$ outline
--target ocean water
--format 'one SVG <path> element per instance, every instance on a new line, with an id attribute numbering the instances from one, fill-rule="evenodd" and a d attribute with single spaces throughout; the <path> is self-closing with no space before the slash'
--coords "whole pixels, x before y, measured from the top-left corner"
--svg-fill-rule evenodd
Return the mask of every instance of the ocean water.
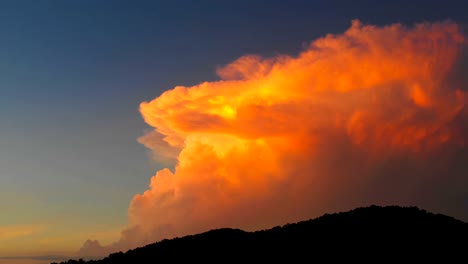
<path id="1" fill-rule="evenodd" d="M 10 259 L 0 258 L 0 264 L 49 264 L 53 262 L 61 262 L 57 260 L 40 260 L 23 258 L 17 259 Z"/>

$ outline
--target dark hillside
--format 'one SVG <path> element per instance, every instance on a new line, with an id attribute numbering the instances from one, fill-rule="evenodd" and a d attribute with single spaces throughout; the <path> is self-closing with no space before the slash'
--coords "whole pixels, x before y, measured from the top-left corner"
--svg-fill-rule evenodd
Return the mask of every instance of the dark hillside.
<path id="1" fill-rule="evenodd" d="M 175 261 L 188 261 L 198 263 L 205 261 L 223 263 L 234 261 L 249 262 L 253 260 L 259 261 L 304 262 L 312 262 L 316 260 L 365 260 L 378 263 L 390 260 L 402 261 L 406 258 L 419 261 L 424 260 L 456 260 L 461 263 L 466 263 L 468 252 L 468 224 L 448 216 L 430 213 L 415 207 L 404 207 L 392 206 L 384 207 L 373 206 L 365 208 L 358 208 L 348 212 L 330 214 L 314 219 L 255 232 L 247 232 L 237 229 L 223 229 L 213 230 L 200 234 L 162 241 L 122 253 L 115 253 L 101 260 L 84 262 L 72 260 L 63 263 L 93 263 L 97 264 L 142 263 L 167 263 Z"/>

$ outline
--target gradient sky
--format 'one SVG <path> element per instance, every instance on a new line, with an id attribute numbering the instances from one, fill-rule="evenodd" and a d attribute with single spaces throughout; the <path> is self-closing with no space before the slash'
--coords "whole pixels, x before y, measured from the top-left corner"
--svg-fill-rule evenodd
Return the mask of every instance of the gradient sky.
<path id="1" fill-rule="evenodd" d="M 349 27 L 352 19 L 359 19 L 365 24 L 383 25 L 400 22 L 410 25 L 415 22 L 453 20 L 464 27 L 468 22 L 468 5 L 461 1 L 204 1 L 86 1 L 4 0 L 0 2 L 0 256 L 72 254 L 89 238 L 98 238 L 104 243 L 116 240 L 127 221 L 127 209 L 133 196 L 146 190 L 150 177 L 164 166 L 150 159 L 148 150 L 136 141 L 149 127 L 144 123 L 138 110 L 140 102 L 151 100 L 176 85 L 192 85 L 204 81 L 217 79 L 215 69 L 245 54 L 268 56 L 279 54 L 297 55 L 305 44 L 328 33 L 342 32 Z"/>

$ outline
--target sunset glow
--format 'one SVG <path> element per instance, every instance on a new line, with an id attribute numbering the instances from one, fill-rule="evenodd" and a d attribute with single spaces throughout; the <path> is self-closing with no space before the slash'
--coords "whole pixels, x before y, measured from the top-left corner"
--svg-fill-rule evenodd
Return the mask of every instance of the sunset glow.
<path id="1" fill-rule="evenodd" d="M 468 220 L 468 1 L 451 0 L 335 1 L 306 0 L 264 1 L 241 0 L 231 1 L 127 1 L 64 1 L 0 0 L 0 247 L 0 264 L 37 264 L 66 263 L 135 262 L 154 258 L 154 262 L 166 262 L 165 252 L 169 260 L 177 262 L 166 243 L 183 257 L 220 251 L 223 256 L 232 251 L 262 255 L 269 252 L 291 255 L 289 250 L 276 250 L 288 246 L 293 252 L 305 237 L 315 237 L 317 232 L 296 231 L 294 223 L 333 221 L 363 223 L 375 236 L 374 227 L 394 223 L 394 216 L 409 224 L 430 221 L 449 226 Z M 419 239 L 435 248 L 446 243 L 447 231 L 437 239 L 432 228 L 426 228 L 432 239 Z M 205 243 L 178 243 L 205 237 L 210 237 Z M 323 229 L 323 240 L 333 236 Z M 273 234 L 279 237 L 283 244 L 276 244 Z M 283 236 L 285 230 L 291 233 L 289 240 Z M 385 236 L 378 236 L 383 241 L 391 241 Z M 305 243 L 304 248 L 317 248 Z M 126 252 L 137 247 L 144 249 Z"/>

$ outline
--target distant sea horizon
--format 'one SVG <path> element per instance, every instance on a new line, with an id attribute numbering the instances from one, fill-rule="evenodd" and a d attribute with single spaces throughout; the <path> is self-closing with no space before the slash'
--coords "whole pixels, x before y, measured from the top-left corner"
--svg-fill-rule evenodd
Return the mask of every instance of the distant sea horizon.
<path id="1" fill-rule="evenodd" d="M 53 262 L 59 262 L 57 263 L 71 259 L 66 257 L 60 258 L 52 258 L 54 257 L 48 258 L 44 257 L 44 259 L 39 259 L 42 257 L 30 257 L 24 256 L 26 257 L 0 257 L 0 264 L 49 264 Z"/>

